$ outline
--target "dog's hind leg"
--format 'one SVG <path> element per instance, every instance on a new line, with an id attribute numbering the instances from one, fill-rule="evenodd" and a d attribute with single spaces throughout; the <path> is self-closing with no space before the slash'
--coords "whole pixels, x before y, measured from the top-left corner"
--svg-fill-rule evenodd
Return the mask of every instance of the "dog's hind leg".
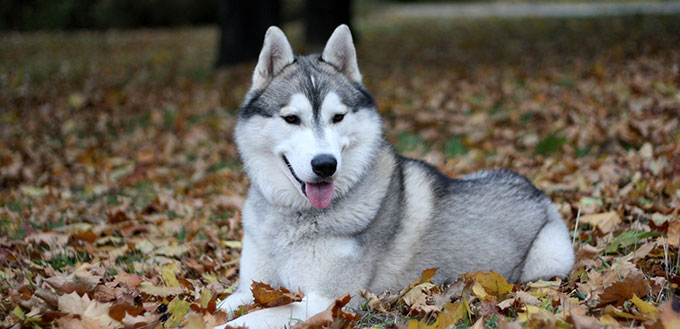
<path id="1" fill-rule="evenodd" d="M 521 282 L 526 282 L 541 279 L 549 279 L 556 276 L 564 279 L 570 271 L 574 262 L 574 254 L 567 228 L 563 221 L 561 216 L 547 199 L 544 206 L 547 207 L 548 221 L 537 235 L 529 251 L 525 261 L 521 277 Z"/>

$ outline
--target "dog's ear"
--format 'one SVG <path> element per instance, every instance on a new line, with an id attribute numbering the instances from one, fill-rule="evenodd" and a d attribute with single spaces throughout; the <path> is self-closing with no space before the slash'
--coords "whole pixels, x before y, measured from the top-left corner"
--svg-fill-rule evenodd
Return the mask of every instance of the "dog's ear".
<path id="1" fill-rule="evenodd" d="M 322 53 L 322 59 L 335 67 L 350 80 L 361 83 L 361 76 L 357 62 L 356 52 L 350 30 L 348 26 L 344 24 L 337 27 L 329 39 Z"/>
<path id="2" fill-rule="evenodd" d="M 291 47 L 283 31 L 272 25 L 266 32 L 262 49 L 259 55 L 259 58 L 253 74 L 251 89 L 259 89 L 265 86 L 267 82 L 277 74 L 287 65 L 294 61 L 294 55 Z"/>

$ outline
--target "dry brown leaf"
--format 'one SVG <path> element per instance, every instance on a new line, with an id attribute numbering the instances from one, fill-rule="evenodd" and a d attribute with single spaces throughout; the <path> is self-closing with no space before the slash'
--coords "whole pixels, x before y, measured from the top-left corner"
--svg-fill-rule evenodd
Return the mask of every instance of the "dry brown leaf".
<path id="1" fill-rule="evenodd" d="M 573 312 L 568 318 L 568 322 L 574 325 L 574 329 L 601 329 L 605 327 L 605 324 L 602 323 L 595 318 L 583 315 L 579 315 Z"/>
<path id="2" fill-rule="evenodd" d="M 280 287 L 277 289 L 272 288 L 269 284 L 253 281 L 251 288 L 253 295 L 255 304 L 266 308 L 280 306 L 295 302 L 300 302 L 305 295 L 301 292 L 295 293 L 290 291 L 284 287 Z"/>
<path id="3" fill-rule="evenodd" d="M 351 299 L 350 294 L 346 294 L 335 300 L 326 310 L 315 315 L 303 322 L 296 324 L 292 329 L 321 329 L 325 328 L 344 329 L 353 328 L 354 323 L 361 317 L 355 313 L 343 311 L 342 309 Z"/>
<path id="4" fill-rule="evenodd" d="M 649 283 L 641 272 L 636 272 L 623 278 L 623 280 L 618 281 L 606 287 L 600 296 L 600 300 L 599 307 L 609 304 L 613 304 L 619 306 L 636 295 L 642 296 L 646 296 L 650 289 Z"/>
<path id="5" fill-rule="evenodd" d="M 436 285 L 426 282 L 418 285 L 410 289 L 402 298 L 404 302 L 409 308 L 409 315 L 412 316 L 418 315 L 423 316 L 432 312 L 438 312 L 439 308 L 433 301 L 432 295 L 440 290 Z"/>
<path id="6" fill-rule="evenodd" d="M 117 275 L 116 274 L 115 280 L 132 288 L 134 288 L 138 286 L 143 282 L 145 278 L 135 273 L 130 273 L 122 272 Z"/>
<path id="7" fill-rule="evenodd" d="M 123 318 L 124 318 L 128 315 L 135 317 L 145 312 L 144 308 L 140 307 L 127 303 L 118 303 L 111 306 L 109 310 L 109 316 L 118 322 L 122 322 Z"/>
<path id="8" fill-rule="evenodd" d="M 588 215 L 584 215 L 580 217 L 580 222 L 583 223 L 589 224 L 597 228 L 601 232 L 605 234 L 612 232 L 621 222 L 621 220 L 617 212 L 613 211 L 609 211 L 609 212 L 597 214 Z"/>
<path id="9" fill-rule="evenodd" d="M 143 328 L 147 327 L 151 324 L 159 320 L 160 314 L 150 312 L 146 312 L 144 315 L 133 316 L 127 313 L 126 313 L 124 317 L 121 321 L 125 328 Z"/>
<path id="10" fill-rule="evenodd" d="M 679 247 L 680 239 L 680 220 L 674 220 L 669 222 L 667 242 L 669 246 L 675 247 Z"/>
<path id="11" fill-rule="evenodd" d="M 58 302 L 58 309 L 63 312 L 81 316 L 84 323 L 89 323 L 94 321 L 98 322 L 99 328 L 111 328 L 116 327 L 113 319 L 109 315 L 110 304 L 106 304 L 90 299 L 87 294 L 81 297 L 75 292 L 70 293 L 72 294 L 66 294 L 59 297 Z"/>

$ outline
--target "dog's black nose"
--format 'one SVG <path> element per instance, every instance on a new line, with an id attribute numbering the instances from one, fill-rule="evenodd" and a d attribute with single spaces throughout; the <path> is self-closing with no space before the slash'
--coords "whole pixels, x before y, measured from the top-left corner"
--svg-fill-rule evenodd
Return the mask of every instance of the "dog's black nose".
<path id="1" fill-rule="evenodd" d="M 315 174 L 316 174 L 320 177 L 325 178 L 332 176 L 336 170 L 337 162 L 333 155 L 329 154 L 321 154 L 314 157 L 311 162 L 312 168 Z"/>

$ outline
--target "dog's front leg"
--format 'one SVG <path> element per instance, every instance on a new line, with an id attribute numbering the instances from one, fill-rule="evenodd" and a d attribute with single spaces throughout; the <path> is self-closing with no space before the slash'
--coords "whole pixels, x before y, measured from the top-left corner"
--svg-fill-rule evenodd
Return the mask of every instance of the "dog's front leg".
<path id="1" fill-rule="evenodd" d="M 296 302 L 281 306 L 257 311 L 247 314 L 229 322 L 223 326 L 218 328 L 224 328 L 225 326 L 238 327 L 244 326 L 250 329 L 279 329 L 285 326 L 290 327 L 299 321 L 305 321 L 310 317 L 324 310 L 329 306 L 333 299 L 324 297 L 311 293 L 305 296 L 301 302 Z"/>
<path id="2" fill-rule="evenodd" d="M 251 304 L 253 301 L 253 296 L 250 289 L 253 281 L 257 281 L 275 285 L 277 284 L 273 270 L 270 265 L 270 262 L 259 249 L 248 233 L 245 233 L 243 239 L 243 247 L 241 257 L 240 266 L 239 283 L 235 292 L 219 303 L 218 308 L 225 310 L 228 314 L 230 319 L 241 305 Z"/>

